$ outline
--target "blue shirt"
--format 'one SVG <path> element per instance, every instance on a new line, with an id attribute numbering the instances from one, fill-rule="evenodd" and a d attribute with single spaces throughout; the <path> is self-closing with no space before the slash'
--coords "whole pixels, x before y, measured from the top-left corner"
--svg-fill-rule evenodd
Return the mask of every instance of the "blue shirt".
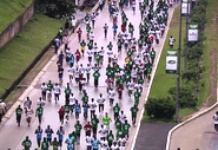
<path id="1" fill-rule="evenodd" d="M 97 139 L 93 139 L 93 149 L 99 149 L 98 143 L 99 145 L 99 140 Z"/>
<path id="2" fill-rule="evenodd" d="M 37 129 L 35 132 L 36 136 L 37 134 L 37 139 L 41 139 L 42 137 L 42 130 L 40 129 L 41 130 Z"/>
<path id="3" fill-rule="evenodd" d="M 75 112 L 80 112 L 80 104 L 75 104 Z"/>
<path id="4" fill-rule="evenodd" d="M 68 137 L 67 140 L 67 148 L 71 148 L 72 150 L 73 146 L 73 142 L 75 138 L 73 137 Z"/>

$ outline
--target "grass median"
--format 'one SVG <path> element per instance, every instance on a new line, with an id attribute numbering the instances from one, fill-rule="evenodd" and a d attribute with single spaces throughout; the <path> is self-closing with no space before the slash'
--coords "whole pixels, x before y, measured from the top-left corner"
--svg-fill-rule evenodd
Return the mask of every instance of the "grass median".
<path id="1" fill-rule="evenodd" d="M 35 13 L 33 16 L 26 25 L 25 29 L 24 29 L 19 33 L 3 47 L 0 52 L 0 87 L 0 96 L 4 93 L 6 89 L 8 89 L 11 85 L 29 65 L 36 57 L 41 51 L 44 47 L 46 47 L 51 40 L 56 36 L 59 28 L 63 26 L 64 22 L 64 20 L 60 20 L 52 19 L 44 15 Z"/>
<path id="2" fill-rule="evenodd" d="M 29 7 L 33 0 L 0 0 L 0 15 L 1 13 L 0 20 L 0 32 L 1 34 L 4 30 L 9 24 L 14 22 L 18 16 L 22 14 L 26 9 L 28 7 Z"/>

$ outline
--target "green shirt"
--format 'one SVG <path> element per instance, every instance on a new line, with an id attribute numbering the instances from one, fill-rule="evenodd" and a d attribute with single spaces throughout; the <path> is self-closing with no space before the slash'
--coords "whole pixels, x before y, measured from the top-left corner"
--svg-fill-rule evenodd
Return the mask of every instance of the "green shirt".
<path id="1" fill-rule="evenodd" d="M 109 77 L 110 78 L 112 74 L 111 71 L 107 71 L 106 73 L 107 77 Z"/>
<path id="2" fill-rule="evenodd" d="M 31 149 L 30 148 L 32 144 L 31 140 L 28 139 L 28 140 L 25 139 L 22 143 L 22 145 L 24 145 L 25 150 L 27 149 Z"/>
<path id="3" fill-rule="evenodd" d="M 37 111 L 37 115 L 40 116 L 42 116 L 43 112 L 43 107 L 39 106 L 36 110 Z"/>
<path id="4" fill-rule="evenodd" d="M 101 55 L 97 54 L 95 56 L 96 61 L 99 62 L 100 62 L 100 56 Z"/>
<path id="5" fill-rule="evenodd" d="M 134 107 L 130 107 L 132 108 L 130 109 L 132 113 L 132 116 L 136 116 L 138 111 L 138 107 L 136 106 L 132 106 Z"/>
<path id="6" fill-rule="evenodd" d="M 155 57 L 156 52 L 152 50 L 150 53 L 151 55 L 151 59 L 154 59 Z"/>
<path id="7" fill-rule="evenodd" d="M 131 75 L 128 73 L 126 73 L 125 76 L 126 81 L 129 82 L 131 78 Z"/>
<path id="8" fill-rule="evenodd" d="M 113 107 L 114 113 L 119 113 L 120 109 L 120 107 L 116 105 Z"/>
<path id="9" fill-rule="evenodd" d="M 86 31 L 89 32 L 91 31 L 91 26 L 88 25 L 86 28 Z"/>
<path id="10" fill-rule="evenodd" d="M 71 93 L 71 89 L 65 88 L 65 93 L 66 95 L 70 95 Z"/>
<path id="11" fill-rule="evenodd" d="M 152 68 L 153 67 L 146 67 L 147 73 L 147 74 L 151 74 Z"/>
<path id="12" fill-rule="evenodd" d="M 138 40 L 138 45 L 141 46 L 143 45 L 143 40 L 141 39 Z"/>
<path id="13" fill-rule="evenodd" d="M 116 128 L 117 130 L 120 129 L 121 124 L 122 124 L 120 120 L 116 120 L 115 123 Z"/>
<path id="14" fill-rule="evenodd" d="M 100 76 L 100 73 L 97 71 L 93 73 L 94 79 L 94 80 L 98 80 Z"/>
<path id="15" fill-rule="evenodd" d="M 123 132 L 125 133 L 129 133 L 129 128 L 132 126 L 128 123 L 124 123 L 123 126 Z"/>
<path id="16" fill-rule="evenodd" d="M 53 141 L 52 146 L 53 144 L 53 150 L 58 150 L 59 145 L 58 141 Z"/>
<path id="17" fill-rule="evenodd" d="M 82 47 L 86 46 L 86 44 L 83 40 L 80 44 Z"/>
<path id="18" fill-rule="evenodd" d="M 107 133 L 107 138 L 106 136 L 108 143 L 113 143 L 114 137 L 114 135 L 109 133 L 108 135 Z"/>
<path id="19" fill-rule="evenodd" d="M 107 45 L 107 47 L 111 50 L 113 46 L 114 45 L 111 44 Z"/>
<path id="20" fill-rule="evenodd" d="M 110 123 L 111 118 L 109 117 L 105 117 L 103 118 L 104 122 L 104 125 L 109 125 Z"/>
<path id="21" fill-rule="evenodd" d="M 80 124 L 75 124 L 74 127 L 75 127 L 75 131 L 76 133 L 80 133 L 82 128 L 82 125 Z"/>
<path id="22" fill-rule="evenodd" d="M 43 141 L 41 144 L 41 150 L 49 150 L 49 142 L 47 141 Z"/>
<path id="23" fill-rule="evenodd" d="M 21 116 L 23 111 L 23 109 L 21 108 L 17 108 L 16 110 L 16 114 L 17 116 Z"/>
<path id="24" fill-rule="evenodd" d="M 83 103 L 88 103 L 89 96 L 87 95 L 83 95 L 82 99 L 83 101 Z"/>
<path id="25" fill-rule="evenodd" d="M 139 78 L 138 80 L 139 84 L 143 85 L 144 81 L 144 79 L 143 78 Z"/>
<path id="26" fill-rule="evenodd" d="M 117 137 L 118 139 L 122 137 L 123 133 L 124 133 L 123 130 L 118 129 L 117 132 Z"/>
<path id="27" fill-rule="evenodd" d="M 68 115 L 69 114 L 71 106 L 68 104 L 63 107 L 65 107 L 65 111 Z"/>
<path id="28" fill-rule="evenodd" d="M 97 118 L 92 118 L 91 122 L 93 127 L 93 128 L 97 128 L 98 127 L 99 119 Z"/>
<path id="29" fill-rule="evenodd" d="M 47 91 L 50 91 L 51 92 L 53 88 L 53 84 L 49 83 L 47 85 Z"/>

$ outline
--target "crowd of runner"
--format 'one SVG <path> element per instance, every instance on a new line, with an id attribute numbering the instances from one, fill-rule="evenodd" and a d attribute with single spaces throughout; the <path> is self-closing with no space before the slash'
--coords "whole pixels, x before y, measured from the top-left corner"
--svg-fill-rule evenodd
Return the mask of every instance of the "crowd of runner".
<path id="1" fill-rule="evenodd" d="M 159 45 L 159 39 L 163 36 L 168 17 L 168 7 L 172 4 L 164 0 L 160 0 L 155 8 L 154 1 L 150 0 L 124 0 L 115 1 L 108 0 L 108 9 L 110 17 L 113 22 L 113 26 L 109 28 L 106 22 L 102 29 L 104 32 L 104 37 L 107 38 L 107 33 L 112 30 L 114 39 L 118 45 L 113 45 L 111 41 L 104 47 L 98 47 L 98 41 L 95 41 L 94 34 L 95 19 L 99 13 L 87 14 L 84 19 L 86 23 L 86 34 L 87 39 L 80 39 L 85 32 L 80 28 L 76 31 L 73 25 L 73 30 L 78 36 L 78 40 L 80 44 L 80 48 L 72 52 L 68 46 L 69 40 L 67 26 L 64 32 L 60 30 L 58 39 L 55 39 L 55 53 L 57 53 L 61 42 L 65 43 L 64 51 L 59 52 L 58 56 L 57 67 L 59 83 L 52 83 L 52 81 L 47 81 L 41 84 L 41 96 L 38 101 L 36 110 L 32 110 L 32 101 L 28 96 L 24 103 L 24 110 L 19 106 L 16 110 L 17 122 L 20 127 L 21 117 L 24 111 L 27 119 L 28 126 L 30 126 L 33 113 L 38 117 L 39 125 L 35 131 L 38 147 L 38 149 L 47 150 L 51 147 L 55 150 L 60 149 L 63 144 L 67 144 L 68 150 L 75 150 L 75 144 L 80 144 L 80 141 L 81 130 L 85 130 L 86 140 L 81 141 L 82 143 L 87 145 L 87 150 L 125 150 L 125 145 L 129 137 L 129 131 L 131 127 L 136 125 L 136 121 L 138 109 L 138 105 L 142 94 L 144 84 L 149 83 L 152 71 L 152 67 L 154 62 L 156 53 L 153 44 Z M 45 130 L 40 127 L 44 111 L 44 105 L 48 102 L 54 101 L 56 105 L 60 100 L 59 95 L 65 93 L 65 105 L 61 106 L 58 112 L 61 125 L 58 131 L 53 131 L 49 124 Z M 104 97 L 105 93 L 100 93 L 100 95 L 94 98 L 89 97 L 89 91 L 86 90 L 86 86 L 89 85 L 90 78 L 94 78 L 94 87 L 98 88 L 100 76 L 107 76 L 106 83 L 107 85 L 106 90 L 109 97 L 110 107 L 112 107 L 114 116 L 109 116 L 107 112 L 104 113 L 105 103 L 108 99 Z M 130 109 L 132 116 L 132 126 L 125 113 L 121 108 L 118 103 L 114 103 L 116 94 L 121 101 L 125 87 L 128 90 L 128 97 L 134 99 L 134 103 Z M 134 15 L 138 1 L 139 10 L 141 15 L 141 22 L 139 27 L 134 27 L 128 17 L 125 13 L 125 9 L 132 7 Z M 75 131 L 66 134 L 63 125 L 68 123 L 70 116 L 75 114 L 77 120 L 75 126 Z M 126 51 L 125 66 L 118 65 L 118 58 L 115 53 L 114 46 L 117 46 L 118 56 L 122 51 Z M 25 140 L 21 143 L 25 150 L 30 150 L 33 141 L 27 136 Z M 96 114 L 97 111 L 104 114 L 103 121 L 101 125 L 99 119 Z M 83 64 L 80 60 L 81 57 L 85 57 L 86 53 L 89 64 Z M 82 99 L 78 99 L 73 92 L 80 92 L 83 94 Z M 65 90 L 61 91 L 63 80 L 68 80 Z M 106 74 L 100 74 L 103 65 L 107 65 L 106 70 Z M 71 85 L 78 85 L 78 91 L 72 91 Z M 78 119 L 84 117 L 86 124 L 82 125 Z M 105 1 L 100 0 L 100 9 L 102 11 Z M 64 71 L 64 60 L 69 67 L 68 71 Z M 67 72 L 69 75 L 69 79 L 63 79 L 63 74 Z M 112 124 L 116 127 L 116 132 L 110 129 Z M 135 32 L 139 32 L 139 38 L 134 36 Z M 74 16 L 72 20 L 72 25 L 76 24 Z M 108 59 L 108 63 L 104 64 L 104 59 Z M 117 20 L 120 14 L 122 20 Z M 47 137 L 41 137 L 44 132 Z M 121 26 L 117 23 L 121 21 Z M 175 39 L 171 39 L 172 44 Z M 67 134 L 66 138 L 63 137 Z"/>

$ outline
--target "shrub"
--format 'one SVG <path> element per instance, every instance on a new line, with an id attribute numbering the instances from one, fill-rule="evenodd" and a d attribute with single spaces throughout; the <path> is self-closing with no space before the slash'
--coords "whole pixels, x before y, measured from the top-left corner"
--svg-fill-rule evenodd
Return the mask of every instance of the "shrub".
<path id="1" fill-rule="evenodd" d="M 175 108 L 176 106 L 175 101 L 173 101 L 170 97 L 164 98 L 156 97 L 158 98 L 149 98 L 145 105 L 145 109 L 148 116 L 150 117 L 161 118 L 165 118 L 170 119 L 174 116 L 175 112 Z"/>

